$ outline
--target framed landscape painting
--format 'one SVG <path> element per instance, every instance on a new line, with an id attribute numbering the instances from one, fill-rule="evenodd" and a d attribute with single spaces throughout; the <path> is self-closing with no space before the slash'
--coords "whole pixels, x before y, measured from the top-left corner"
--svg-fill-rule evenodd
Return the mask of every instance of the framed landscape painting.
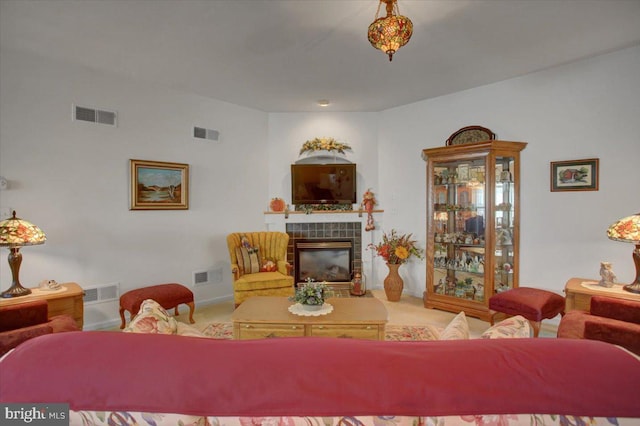
<path id="1" fill-rule="evenodd" d="M 155 210 L 188 209 L 189 164 L 139 160 L 130 159 L 131 211 L 132 210 Z"/>
<path id="2" fill-rule="evenodd" d="M 599 159 L 593 158 L 589 159 L 551 162 L 550 172 L 551 192 L 566 191 L 597 191 L 599 186 Z"/>

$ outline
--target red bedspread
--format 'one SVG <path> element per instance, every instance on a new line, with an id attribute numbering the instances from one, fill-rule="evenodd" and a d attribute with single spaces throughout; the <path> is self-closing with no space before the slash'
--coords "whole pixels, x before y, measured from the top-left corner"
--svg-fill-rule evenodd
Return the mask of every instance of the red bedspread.
<path id="1" fill-rule="evenodd" d="M 326 416 L 371 415 L 421 416 L 531 413 L 610 417 L 640 417 L 637 393 L 640 388 L 640 361 L 614 346 L 596 341 L 561 339 L 515 339 L 413 342 L 385 342 L 339 339 L 304 338 L 232 341 L 161 335 L 106 332 L 71 332 L 44 336 L 28 341 L 9 354 L 0 365 L 0 402 L 68 402 L 72 410 L 122 410 L 218 416 Z"/>

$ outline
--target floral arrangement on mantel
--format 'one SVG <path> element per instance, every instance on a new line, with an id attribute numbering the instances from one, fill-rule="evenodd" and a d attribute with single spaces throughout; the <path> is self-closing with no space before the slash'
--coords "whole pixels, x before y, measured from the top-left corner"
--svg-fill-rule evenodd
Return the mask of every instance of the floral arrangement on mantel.
<path id="1" fill-rule="evenodd" d="M 377 252 L 375 253 L 384 259 L 388 264 L 401 264 L 405 263 L 413 256 L 422 259 L 424 255 L 423 249 L 417 247 L 417 242 L 411 239 L 412 234 L 405 234 L 399 235 L 396 230 L 392 229 L 389 234 L 383 232 L 382 241 L 376 245 L 377 244 L 370 244 L 369 247 Z"/>
<path id="2" fill-rule="evenodd" d="M 345 154 L 345 151 L 349 150 L 350 152 L 351 148 L 347 143 L 341 143 L 330 137 L 324 137 L 322 138 L 315 138 L 311 140 L 306 141 L 301 148 L 299 155 L 301 155 L 306 152 L 314 152 L 323 150 L 330 152 L 336 152 L 341 154 Z"/>
<path id="3" fill-rule="evenodd" d="M 327 290 L 327 285 L 323 282 L 314 282 L 312 278 L 308 278 L 305 283 L 301 284 L 295 291 L 295 295 L 289 298 L 289 300 L 305 305 L 323 306 L 325 298 L 325 293 Z"/>

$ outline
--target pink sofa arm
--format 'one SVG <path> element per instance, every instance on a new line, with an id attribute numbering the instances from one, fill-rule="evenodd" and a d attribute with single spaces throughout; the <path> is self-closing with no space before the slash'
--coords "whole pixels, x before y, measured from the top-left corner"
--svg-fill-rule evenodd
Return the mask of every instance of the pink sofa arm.
<path id="1" fill-rule="evenodd" d="M 61 315 L 52 317 L 49 321 L 44 323 L 8 331 L 0 332 L 0 356 L 24 342 L 28 340 L 39 336 L 53 333 L 73 331 L 81 331 L 76 322 L 70 315 Z"/>
<path id="2" fill-rule="evenodd" d="M 592 315 L 586 312 L 574 310 L 567 313 L 562 319 L 558 328 L 557 337 L 560 338 L 583 339 L 597 340 L 621 346 L 639 355 L 640 355 L 640 324 Z"/>
<path id="3" fill-rule="evenodd" d="M 0 307 L 0 332 L 5 332 L 46 323 L 48 320 L 48 305 L 46 300 L 33 300 L 6 306 Z"/>
<path id="4" fill-rule="evenodd" d="M 0 356 L 4 355 L 7 352 L 22 343 L 32 338 L 47 334 L 51 334 L 53 330 L 52 326 L 48 323 L 45 323 L 8 331 L 0 332 Z"/>
<path id="5" fill-rule="evenodd" d="M 14 305 L 4 306 L 0 309 L 0 356 L 24 342 L 35 337 L 47 334 L 68 331 L 78 331 L 79 329 L 74 319 L 69 315 L 61 315 L 48 318 L 48 303 L 44 300 L 33 300 L 22 303 L 18 303 Z"/>
<path id="6" fill-rule="evenodd" d="M 640 355 L 640 324 L 636 324 L 631 322 L 619 321 L 614 319 L 590 316 L 592 317 L 585 322 L 584 331 L 584 338 L 594 340 L 598 340 L 618 345 L 627 349 L 636 354 Z"/>
<path id="7" fill-rule="evenodd" d="M 603 296 L 594 296 L 591 298 L 590 313 L 593 315 L 609 318 L 631 323 L 640 324 L 640 301 L 634 301 L 621 299 L 611 298 Z"/>
<path id="8" fill-rule="evenodd" d="M 53 333 L 75 331 L 81 331 L 76 322 L 74 318 L 66 314 L 51 317 L 47 325 L 50 325 Z"/>

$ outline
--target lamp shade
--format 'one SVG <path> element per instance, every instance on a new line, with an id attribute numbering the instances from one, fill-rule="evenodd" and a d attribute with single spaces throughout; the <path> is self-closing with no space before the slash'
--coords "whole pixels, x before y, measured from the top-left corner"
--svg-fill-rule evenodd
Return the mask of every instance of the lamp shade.
<path id="1" fill-rule="evenodd" d="M 607 231 L 608 238 L 617 241 L 626 242 L 635 244 L 632 256 L 635 266 L 636 272 L 636 276 L 633 282 L 627 285 L 623 286 L 623 289 L 633 293 L 640 294 L 640 213 L 622 218 L 610 226 Z"/>
<path id="2" fill-rule="evenodd" d="M 22 260 L 22 255 L 19 251 L 21 246 L 37 245 L 42 244 L 46 241 L 46 237 L 43 231 L 35 225 L 29 222 L 16 217 L 15 210 L 12 217 L 6 220 L 0 222 L 0 247 L 5 247 L 9 248 L 10 252 L 8 260 L 12 273 L 12 284 L 10 288 L 4 292 L 0 293 L 0 297 L 5 298 L 24 296 L 30 294 L 31 290 L 22 286 L 19 280 L 19 270 Z"/>
<path id="3" fill-rule="evenodd" d="M 12 217 L 0 222 L 0 247 L 7 247 L 11 248 L 32 245 L 44 244 L 46 240 L 46 237 L 43 231 L 35 225 L 25 220 L 16 217 L 16 212 L 14 211 Z"/>
<path id="4" fill-rule="evenodd" d="M 640 213 L 622 218 L 610 226 L 607 231 L 608 238 L 617 241 L 639 244 L 640 242 Z"/>
<path id="5" fill-rule="evenodd" d="M 386 2 L 387 17 L 379 18 L 377 13 L 376 18 L 369 26 L 368 31 L 368 39 L 373 47 L 386 53 L 391 61 L 394 53 L 401 47 L 408 43 L 413 33 L 413 25 L 411 20 L 405 16 L 399 15 L 396 0 L 380 0 L 378 11 L 381 3 Z"/>

